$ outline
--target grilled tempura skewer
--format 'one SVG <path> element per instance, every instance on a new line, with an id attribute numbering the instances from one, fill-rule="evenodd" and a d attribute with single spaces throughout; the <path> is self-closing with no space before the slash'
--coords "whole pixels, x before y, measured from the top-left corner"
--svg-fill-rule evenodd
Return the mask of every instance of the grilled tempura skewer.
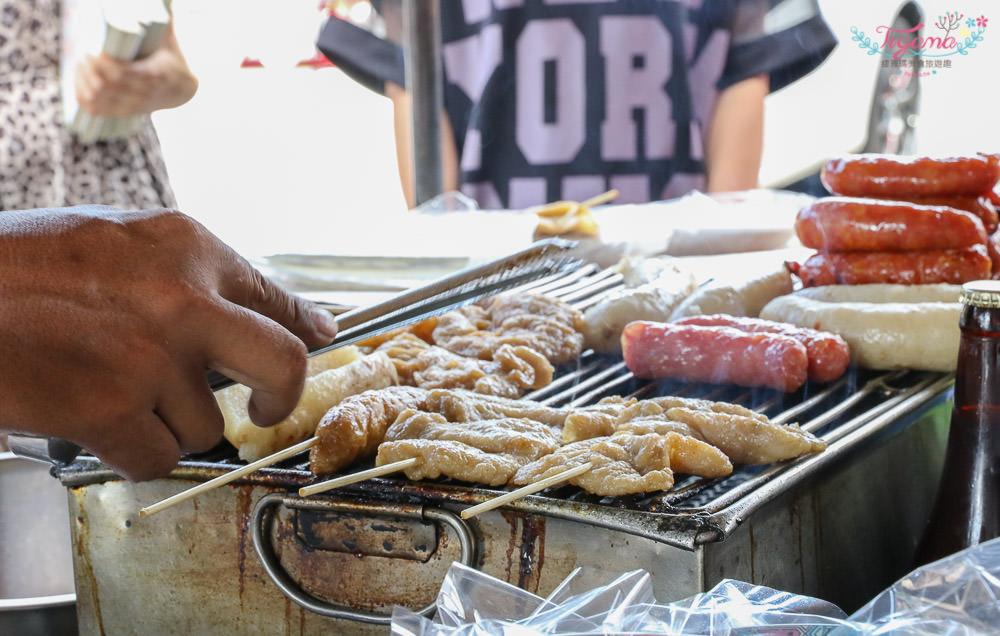
<path id="1" fill-rule="evenodd" d="M 207 491 L 221 486 L 277 462 L 314 447 L 321 448 L 324 444 L 344 447 L 335 449 L 336 460 L 342 463 L 348 462 L 364 451 L 365 444 L 372 443 L 364 439 L 368 426 L 355 425 L 344 430 L 334 430 L 338 437 L 325 439 L 319 434 L 302 442 L 184 491 L 140 510 L 140 516 L 146 516 L 187 500 Z M 346 398 L 337 406 L 329 410 L 320 422 L 316 432 L 327 424 L 329 419 L 345 411 L 358 415 L 351 407 L 365 404 L 365 395 L 384 395 L 383 401 L 368 402 L 370 406 L 375 403 L 378 407 L 370 418 L 355 418 L 356 422 L 363 420 L 376 427 L 381 419 L 390 423 L 395 417 L 395 412 L 423 400 L 424 391 L 410 387 L 391 387 L 376 391 L 369 391 Z M 351 436 L 362 436 L 360 440 L 351 438 Z M 328 430 L 325 437 L 331 438 Z"/>
<path id="2" fill-rule="evenodd" d="M 282 440 L 287 443 L 306 435 L 309 425 L 315 431 L 319 418 L 329 407 L 331 400 L 339 404 L 361 391 L 395 384 L 398 380 L 393 363 L 383 354 L 375 354 L 351 359 L 348 352 L 335 355 L 335 351 L 309 359 L 318 373 L 307 378 L 304 390 L 297 406 L 285 420 L 269 429 L 257 427 L 249 421 L 244 404 L 249 395 L 249 388 L 236 384 L 215 394 L 226 421 L 227 439 L 239 448 L 241 458 L 249 459 Z M 318 436 L 314 436 L 281 449 L 237 469 L 141 509 L 138 515 L 146 516 L 177 504 L 319 445 L 321 441 Z M 321 363 L 346 359 L 351 361 L 335 368 L 324 368 Z M 282 431 L 287 424 L 292 428 Z"/>
<path id="3" fill-rule="evenodd" d="M 450 422 L 442 414 L 408 409 L 400 413 L 384 436 L 385 441 L 380 445 L 375 468 L 336 478 L 301 488 L 299 496 L 306 496 L 404 469 L 410 479 L 435 478 L 443 475 L 465 481 L 495 485 L 505 484 L 521 466 L 558 449 L 558 436 L 547 424 L 521 418 L 506 418 L 460 422 Z"/>

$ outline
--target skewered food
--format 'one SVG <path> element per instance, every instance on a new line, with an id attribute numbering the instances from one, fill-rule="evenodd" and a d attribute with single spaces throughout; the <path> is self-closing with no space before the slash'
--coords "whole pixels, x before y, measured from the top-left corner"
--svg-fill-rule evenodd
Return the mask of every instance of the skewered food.
<path id="1" fill-rule="evenodd" d="M 920 205 L 902 202 L 860 198 L 838 197 L 826 197 L 817 200 L 800 210 L 795 220 L 795 230 L 803 246 L 826 251 L 899 251 L 964 248 L 985 243 L 987 235 L 981 220 L 972 213 L 947 207 Z"/>
<path id="2" fill-rule="evenodd" d="M 307 358 L 307 378 L 325 371 L 343 366 L 362 358 L 365 354 L 356 346 L 352 345 L 349 345 L 335 348 L 320 354 L 314 355 Z"/>
<path id="3" fill-rule="evenodd" d="M 788 335 L 800 341 L 806 348 L 808 360 L 808 380 L 820 382 L 830 382 L 842 376 L 850 362 L 850 353 L 848 344 L 839 335 L 758 318 L 736 317 L 723 314 L 695 316 L 678 320 L 675 324 L 689 324 L 705 326 L 723 326 L 732 327 L 748 333 L 775 333 Z"/>
<path id="4" fill-rule="evenodd" d="M 507 418 L 525 418 L 544 423 L 554 428 L 562 427 L 567 417 L 574 409 L 547 406 L 534 401 L 513 399 L 481 394 L 461 389 L 434 389 L 428 393 L 427 410 L 444 415 L 448 420 L 464 422 L 479 420 Z"/>
<path id="5" fill-rule="evenodd" d="M 576 202 L 568 201 L 559 201 L 528 211 L 534 211 L 538 216 L 538 223 L 532 235 L 533 240 L 556 236 L 571 238 L 593 238 L 599 236 L 599 228 L 589 208 Z"/>
<path id="6" fill-rule="evenodd" d="M 558 438 L 547 425 L 522 418 L 510 418 L 469 422 L 450 422 L 441 414 L 408 410 L 401 413 L 386 434 L 386 441 L 379 446 L 375 464 L 379 466 L 411 458 L 418 458 L 418 462 L 404 470 L 408 478 L 416 480 L 446 476 L 460 480 L 497 486 L 508 483 L 518 468 L 533 460 L 556 450 L 559 446 Z"/>
<path id="7" fill-rule="evenodd" d="M 494 359 L 496 351 L 503 345 L 524 346 L 535 350 L 553 364 L 563 364 L 576 359 L 582 351 L 584 321 L 581 313 L 563 301 L 539 294 L 496 296 L 487 307 L 468 306 L 441 315 L 432 335 L 435 344 L 460 355 L 487 360 Z"/>
<path id="8" fill-rule="evenodd" d="M 493 353 L 492 360 L 483 360 L 454 353 L 440 346 L 430 345 L 411 333 L 403 333 L 378 347 L 375 351 L 385 353 L 393 361 L 402 384 L 427 388 L 468 388 L 480 393 L 510 397 L 518 397 L 526 388 L 542 388 L 551 382 L 555 370 L 547 359 L 531 347 L 502 344 Z"/>
<path id="9" fill-rule="evenodd" d="M 303 394 L 292 413 L 276 425 L 269 427 L 258 427 L 251 421 L 247 410 L 250 388 L 242 385 L 235 385 L 217 392 L 216 397 L 224 418 L 226 439 L 238 449 L 240 458 L 246 461 L 255 461 L 311 437 L 324 413 L 347 397 L 367 390 L 387 387 L 399 383 L 395 367 L 386 355 L 380 353 L 366 356 L 342 366 L 330 369 L 306 378 Z"/>
<path id="10" fill-rule="evenodd" d="M 746 333 L 732 327 L 708 327 L 637 321 L 627 325 L 622 335 L 623 358 L 629 370 L 640 378 L 667 378 L 718 383 L 732 383 L 744 386 L 773 387 L 786 392 L 794 391 L 803 385 L 807 377 L 808 358 L 805 346 L 796 339 L 786 335 L 766 333 Z"/>
<path id="11" fill-rule="evenodd" d="M 310 451 L 310 470 L 318 475 L 332 474 L 358 459 L 372 455 L 384 438 L 386 431 L 400 413 L 408 409 L 425 408 L 427 396 L 426 390 L 413 387 L 397 386 L 379 390 L 368 391 L 346 398 L 326 413 L 315 430 L 317 442 Z"/>
<path id="12" fill-rule="evenodd" d="M 958 302 L 959 287 L 951 285 L 898 285 L 875 284 L 854 286 L 831 286 L 806 289 L 775 299 L 762 312 L 762 317 L 839 334 L 849 345 L 853 362 L 862 368 L 879 369 L 907 368 L 938 371 L 951 371 L 955 368 L 960 334 L 958 320 L 961 308 Z"/>
<path id="13" fill-rule="evenodd" d="M 533 233 L 533 240 L 555 236 L 560 236 L 581 239 L 597 237 L 599 233 L 599 228 L 591 212 L 591 207 L 596 206 L 609 202 L 618 196 L 618 190 L 611 190 L 581 202 L 571 201 L 559 201 L 529 208 L 524 212 L 535 213 L 538 217 L 538 223 Z"/>
<path id="14" fill-rule="evenodd" d="M 533 459 L 554 451 L 559 445 L 559 440 L 555 432 L 545 424 L 524 418 L 510 418 L 479 420 L 464 422 L 450 422 L 442 414 L 409 409 L 401 412 L 385 434 L 385 441 L 395 441 L 405 439 L 429 439 L 458 441 L 491 453 L 505 453 Z"/>
<path id="15" fill-rule="evenodd" d="M 640 401 L 619 399 L 619 404 L 626 405 L 610 430 L 578 428 L 572 433 L 575 439 L 625 432 L 640 434 L 656 433 L 663 434 L 671 432 L 689 436 L 712 445 L 718 449 L 734 463 L 751 464 L 762 464 L 789 459 L 825 449 L 825 442 L 795 425 L 778 425 L 764 415 L 737 405 L 671 396 L 664 396 Z"/>
<path id="16" fill-rule="evenodd" d="M 468 482 L 497 486 L 505 485 L 517 470 L 524 465 L 526 459 L 505 453 L 490 453 L 464 443 L 451 440 L 406 439 L 384 443 L 379 446 L 375 465 L 380 466 L 412 458 L 420 460 L 404 471 L 407 477 L 414 480 L 439 478 L 443 475 Z"/>
<path id="17" fill-rule="evenodd" d="M 685 423 L 698 432 L 705 441 L 719 449 L 736 464 L 767 464 L 823 450 L 827 447 L 824 442 L 796 425 L 778 425 L 760 419 L 741 417 L 730 414 L 710 413 L 700 410 L 683 407 L 673 407 L 664 412 L 664 418 Z"/>
<path id="18" fill-rule="evenodd" d="M 738 405 L 701 399 L 672 396 L 663 396 L 641 400 L 616 396 L 610 396 L 600 400 L 597 404 L 573 410 L 565 419 L 562 434 L 563 443 L 567 443 L 584 439 L 611 435 L 616 431 L 621 430 L 624 423 L 649 415 L 658 416 L 666 409 L 679 406 L 710 412 L 733 414 L 742 417 L 767 419 L 765 416 Z M 676 431 L 700 437 L 695 431 L 684 430 L 679 426 Z"/>
<path id="19" fill-rule="evenodd" d="M 581 475 L 571 478 L 570 482 L 593 494 L 604 496 L 617 496 L 670 489 L 674 482 L 674 474 L 670 466 L 672 446 L 683 441 L 678 434 L 658 435 L 643 435 L 621 434 L 608 437 L 594 438 L 571 443 L 520 468 L 510 482 L 517 487 L 528 484 L 589 461 L 593 467 Z"/>

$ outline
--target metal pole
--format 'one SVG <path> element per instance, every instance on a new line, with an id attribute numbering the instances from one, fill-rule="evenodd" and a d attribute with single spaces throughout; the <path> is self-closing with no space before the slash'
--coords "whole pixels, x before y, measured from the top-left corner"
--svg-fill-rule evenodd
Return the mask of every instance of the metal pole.
<path id="1" fill-rule="evenodd" d="M 440 116 L 443 111 L 443 91 L 439 10 L 439 0 L 403 0 L 404 47 L 405 75 L 412 106 L 412 135 L 414 187 L 415 201 L 418 205 L 441 193 L 443 189 L 443 178 Z"/>

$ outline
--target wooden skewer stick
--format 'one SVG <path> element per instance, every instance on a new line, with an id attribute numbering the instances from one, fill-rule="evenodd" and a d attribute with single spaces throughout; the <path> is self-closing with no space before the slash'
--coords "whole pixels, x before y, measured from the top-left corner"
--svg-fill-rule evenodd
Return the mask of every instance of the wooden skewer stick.
<path id="1" fill-rule="evenodd" d="M 379 466 L 366 470 L 302 487 L 298 491 L 300 496 L 305 497 L 376 477 L 403 470 L 417 463 L 419 458 L 413 457 Z"/>
<path id="2" fill-rule="evenodd" d="M 580 203 L 581 207 L 594 207 L 608 202 L 614 199 L 619 195 L 619 190 L 613 189 L 590 198 Z"/>
<path id="3" fill-rule="evenodd" d="M 464 520 L 471 517 L 504 505 L 508 503 L 588 472 L 594 465 L 590 462 L 586 462 L 577 466 L 555 474 L 502 495 L 472 507 L 462 510 L 460 515 Z"/>
<path id="4" fill-rule="evenodd" d="M 204 492 L 221 486 L 270 465 L 309 449 L 319 441 L 317 437 L 313 437 L 283 450 L 188 489 L 144 508 L 139 511 L 139 516 L 144 517 L 155 513 L 198 495 Z"/>

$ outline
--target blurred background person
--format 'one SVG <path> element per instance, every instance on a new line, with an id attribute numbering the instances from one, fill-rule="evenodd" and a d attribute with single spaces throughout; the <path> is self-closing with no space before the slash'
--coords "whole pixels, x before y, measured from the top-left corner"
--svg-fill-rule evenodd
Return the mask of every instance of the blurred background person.
<path id="1" fill-rule="evenodd" d="M 817 68 L 837 43 L 814 1 L 750 0 L 703 0 L 639 2 L 628 0 L 562 0 L 557 3 L 500 3 L 489 0 L 465 0 L 440 3 L 444 86 L 443 174 L 445 190 L 459 189 L 485 208 L 519 208 L 561 199 L 582 200 L 614 187 L 620 192 L 619 203 L 669 199 L 694 190 L 724 191 L 757 188 L 763 140 L 764 98 Z M 409 97 L 405 88 L 400 1 L 373 2 L 381 18 L 365 29 L 332 15 L 322 32 L 317 45 L 331 60 L 362 83 L 387 95 L 394 104 L 398 163 L 408 203 L 413 206 Z"/>
<path id="2" fill-rule="evenodd" d="M 60 57 L 62 53 L 63 5 L 59 0 L 0 0 L 0 210 L 54 207 L 96 203 L 127 209 L 176 207 L 156 134 L 147 115 L 155 110 L 179 106 L 192 98 L 199 86 L 180 49 L 171 24 L 157 49 L 145 59 L 124 63 L 102 54 L 85 57 L 76 72 L 76 94 L 80 108 L 98 116 L 145 116 L 139 132 L 120 138 L 83 144 L 65 126 L 60 89 Z"/>

